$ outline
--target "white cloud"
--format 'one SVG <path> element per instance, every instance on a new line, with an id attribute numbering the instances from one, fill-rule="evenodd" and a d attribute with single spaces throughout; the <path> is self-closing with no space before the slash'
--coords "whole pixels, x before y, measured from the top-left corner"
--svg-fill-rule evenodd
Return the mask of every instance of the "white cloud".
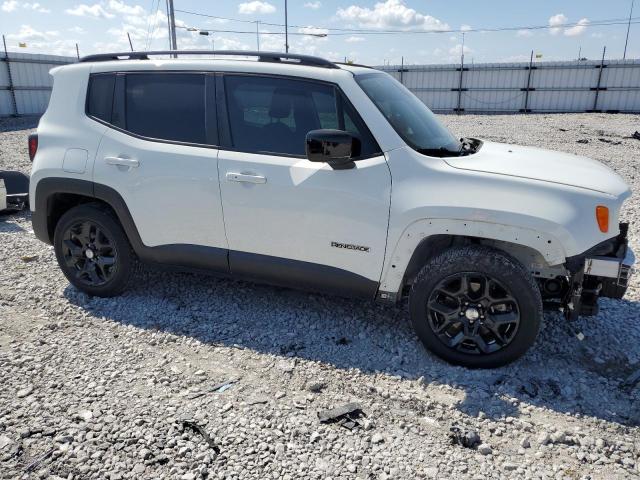
<path id="1" fill-rule="evenodd" d="M 564 14 L 560 13 L 550 17 L 548 23 L 550 27 L 550 33 L 553 35 L 557 35 L 562 31 L 561 26 L 567 23 L 568 19 Z"/>
<path id="2" fill-rule="evenodd" d="M 462 51 L 463 51 L 465 55 L 472 53 L 472 49 L 465 45 L 463 50 L 463 48 L 462 44 L 457 44 L 457 45 L 449 49 L 449 55 L 452 57 L 460 57 Z"/>
<path id="3" fill-rule="evenodd" d="M 119 0 L 110 0 L 108 3 L 108 9 L 116 13 L 124 15 L 131 15 L 138 16 L 145 15 L 146 12 L 144 8 L 139 5 L 132 6 L 128 5 L 123 2 Z"/>
<path id="4" fill-rule="evenodd" d="M 29 3 L 27 2 L 23 4 L 23 8 L 32 10 L 41 13 L 50 13 L 51 11 L 50 9 L 46 8 L 39 3 Z"/>
<path id="5" fill-rule="evenodd" d="M 68 29 L 69 32 L 81 35 L 86 33 L 86 30 L 81 27 L 77 26 L 75 26 Z"/>
<path id="6" fill-rule="evenodd" d="M 572 27 L 563 28 L 563 26 L 567 24 L 569 19 L 563 14 L 559 13 L 549 18 L 550 33 L 553 35 L 557 35 L 562 33 L 566 36 L 577 36 L 583 34 L 590 22 L 587 18 L 582 18 Z"/>
<path id="7" fill-rule="evenodd" d="M 308 27 L 303 27 L 298 29 L 298 33 L 301 33 L 309 35 L 327 35 L 329 31 L 325 28 L 321 28 L 310 26 L 306 26 Z"/>
<path id="8" fill-rule="evenodd" d="M 276 12 L 276 7 L 265 1 L 255 0 L 253 1 L 239 4 L 238 9 L 239 14 L 270 14 Z"/>
<path id="9" fill-rule="evenodd" d="M 18 2 L 15 0 L 7 0 L 2 3 L 1 10 L 5 12 L 11 12 L 16 10 L 18 6 Z"/>
<path id="10" fill-rule="evenodd" d="M 360 36 L 350 36 L 346 38 L 345 41 L 351 43 L 361 42 L 365 41 L 365 38 Z"/>
<path id="11" fill-rule="evenodd" d="M 1 10 L 7 12 L 11 12 L 15 11 L 20 7 L 24 9 L 31 10 L 40 13 L 49 13 L 52 11 L 38 3 L 37 2 L 33 3 L 27 2 L 21 4 L 16 0 L 7 0 L 2 3 Z"/>
<path id="12" fill-rule="evenodd" d="M 461 25 L 460 29 L 462 32 L 466 32 L 472 30 L 472 27 L 470 25 L 464 24 L 462 25 Z"/>
<path id="13" fill-rule="evenodd" d="M 581 18 L 577 23 L 577 24 L 572 27 L 568 28 L 564 31 L 564 36 L 578 36 L 582 34 L 586 29 L 590 22 L 587 18 Z"/>
<path id="14" fill-rule="evenodd" d="M 449 28 L 447 24 L 434 17 L 420 13 L 413 9 L 406 6 L 403 0 L 388 0 L 374 4 L 373 9 L 352 5 L 346 8 L 339 8 L 336 13 L 336 17 L 341 20 L 348 22 L 357 23 L 360 27 L 379 28 L 393 28 L 406 29 L 417 28 L 425 30 L 445 30 Z"/>
<path id="15" fill-rule="evenodd" d="M 320 1 L 312 1 L 304 4 L 305 9 L 306 8 L 309 8 L 315 10 L 319 9 L 321 6 L 322 5 Z"/>
<path id="16" fill-rule="evenodd" d="M 89 5 L 83 4 L 79 4 L 73 8 L 64 10 L 67 14 L 75 16 L 87 16 L 96 18 L 100 18 L 111 19 L 115 15 L 107 11 L 99 4 Z"/>
<path id="17" fill-rule="evenodd" d="M 47 42 L 55 40 L 61 34 L 57 31 L 38 31 L 28 25 L 22 25 L 18 33 L 14 34 L 9 34 L 5 37 L 9 40 L 14 40 L 22 42 Z"/>
<path id="18" fill-rule="evenodd" d="M 534 34 L 530 31 L 532 30 L 520 29 L 522 30 L 518 30 L 516 34 L 517 37 L 532 37 L 533 35 Z"/>

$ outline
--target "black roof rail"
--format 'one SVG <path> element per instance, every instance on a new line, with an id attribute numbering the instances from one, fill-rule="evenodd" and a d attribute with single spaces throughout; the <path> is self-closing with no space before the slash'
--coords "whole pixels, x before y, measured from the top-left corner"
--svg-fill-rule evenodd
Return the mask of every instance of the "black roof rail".
<path id="1" fill-rule="evenodd" d="M 306 55 L 286 53 L 255 51 L 233 50 L 162 50 L 160 51 L 141 51 L 110 53 L 89 55 L 80 58 L 79 62 L 100 62 L 118 60 L 148 60 L 149 56 L 162 55 L 168 55 L 172 56 L 187 55 L 244 56 L 255 57 L 261 62 L 282 63 L 329 68 L 339 68 L 336 64 L 320 57 Z"/>
<path id="2" fill-rule="evenodd" d="M 335 62 L 336 65 L 341 65 L 357 67 L 365 68 L 370 69 L 374 69 L 376 68 L 369 65 L 355 63 L 343 62 Z"/>

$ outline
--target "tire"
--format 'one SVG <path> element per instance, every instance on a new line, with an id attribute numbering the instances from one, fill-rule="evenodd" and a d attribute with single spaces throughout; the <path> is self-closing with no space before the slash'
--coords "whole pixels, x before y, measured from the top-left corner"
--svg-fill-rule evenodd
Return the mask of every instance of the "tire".
<path id="1" fill-rule="evenodd" d="M 410 293 L 409 303 L 411 320 L 415 331 L 426 348 L 447 362 L 471 368 L 496 368 L 512 362 L 522 356 L 534 343 L 540 328 L 542 317 L 542 301 L 539 289 L 532 275 L 516 260 L 504 252 L 484 246 L 466 246 L 448 250 L 429 260 L 418 274 Z"/>
<path id="2" fill-rule="evenodd" d="M 111 212 L 99 204 L 89 204 L 75 206 L 62 215 L 56 226 L 54 234 L 54 248 L 59 266 L 71 284 L 79 290 L 91 295 L 102 297 L 111 297 L 120 294 L 126 287 L 134 269 L 135 257 L 126 235 L 119 222 Z"/>

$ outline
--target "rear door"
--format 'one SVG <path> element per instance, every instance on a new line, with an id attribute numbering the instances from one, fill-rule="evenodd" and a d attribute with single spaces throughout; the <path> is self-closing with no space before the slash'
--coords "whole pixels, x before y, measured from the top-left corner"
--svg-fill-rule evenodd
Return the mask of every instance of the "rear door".
<path id="1" fill-rule="evenodd" d="M 230 251 L 229 260 L 232 273 L 269 282 L 340 293 L 344 295 L 374 297 L 379 282 L 386 244 L 391 185 L 390 173 L 383 154 L 357 113 L 336 86 L 326 83 L 286 77 L 226 74 L 218 85 L 218 105 L 226 108 L 227 112 L 219 110 L 222 148 L 219 153 L 219 169 L 226 228 Z M 362 153 L 352 169 L 334 170 L 328 164 L 307 161 L 305 153 L 305 136 L 311 129 L 346 129 L 361 139 Z"/>
<path id="2" fill-rule="evenodd" d="M 143 244 L 153 259 L 163 262 L 228 271 L 226 237 L 225 237 L 217 169 L 218 138 L 215 114 L 215 79 L 213 75 L 195 72 L 126 72 L 116 76 L 112 114 L 110 119 L 95 119 L 109 124 L 100 145 L 94 168 L 94 181 L 115 190 L 124 200 L 137 228 Z"/>

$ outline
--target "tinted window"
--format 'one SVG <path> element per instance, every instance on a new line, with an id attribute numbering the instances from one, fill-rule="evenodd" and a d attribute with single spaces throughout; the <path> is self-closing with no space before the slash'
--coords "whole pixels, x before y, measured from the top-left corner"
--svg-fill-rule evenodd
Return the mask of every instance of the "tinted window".
<path id="1" fill-rule="evenodd" d="M 88 93 L 87 112 L 89 115 L 107 122 L 111 122 L 112 103 L 113 97 L 115 78 L 115 74 L 93 74 L 90 78 Z"/>
<path id="2" fill-rule="evenodd" d="M 126 129 L 133 133 L 152 138 L 202 144 L 206 143 L 205 106 L 205 76 L 201 74 L 165 74 L 151 73 L 149 74 L 128 74 L 126 78 L 125 107 Z"/>
<path id="3" fill-rule="evenodd" d="M 290 155 L 305 156 L 305 136 L 310 130 L 321 129 L 337 129 L 349 131 L 360 138 L 362 145 L 362 156 L 368 156 L 380 150 L 360 119 L 353 118 L 355 113 L 333 86 L 318 83 L 270 77 L 242 76 L 229 75 L 225 77 L 225 86 L 231 131 L 232 143 L 236 149 L 249 152 L 269 152 Z"/>

